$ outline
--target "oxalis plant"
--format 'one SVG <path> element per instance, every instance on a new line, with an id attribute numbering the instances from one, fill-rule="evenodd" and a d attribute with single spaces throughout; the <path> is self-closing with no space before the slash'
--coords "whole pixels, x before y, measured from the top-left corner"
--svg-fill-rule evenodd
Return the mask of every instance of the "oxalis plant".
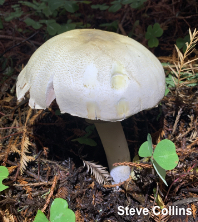
<path id="1" fill-rule="evenodd" d="M 166 170 L 170 170 L 174 169 L 177 165 L 179 160 L 177 153 L 176 155 L 176 150 L 175 146 L 173 142 L 167 139 L 165 139 L 159 142 L 155 148 L 154 150 L 152 144 L 152 139 L 150 134 L 148 134 L 147 139 L 148 140 L 141 145 L 138 153 L 140 157 L 149 157 L 152 163 L 154 168 L 159 176 L 166 185 L 167 187 L 168 185 L 165 179 L 166 174 Z"/>
<path id="2" fill-rule="evenodd" d="M 68 204 L 67 201 L 61 198 L 56 198 L 52 203 L 50 210 L 50 222 L 75 222 L 75 215 L 73 211 L 68 208 Z M 49 222 L 49 221 L 45 215 L 41 210 L 38 210 L 36 217 L 35 216 L 34 222 Z"/>
<path id="3" fill-rule="evenodd" d="M 0 166 L 0 192 L 8 188 L 8 186 L 6 186 L 1 182 L 8 177 L 9 173 L 8 169 L 4 166 Z"/>

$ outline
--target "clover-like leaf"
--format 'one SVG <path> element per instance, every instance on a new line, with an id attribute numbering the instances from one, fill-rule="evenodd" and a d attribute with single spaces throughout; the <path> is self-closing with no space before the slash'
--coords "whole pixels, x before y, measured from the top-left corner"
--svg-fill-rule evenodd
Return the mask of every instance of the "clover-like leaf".
<path id="1" fill-rule="evenodd" d="M 183 38 L 179 38 L 176 40 L 176 44 L 179 49 L 183 48 L 183 52 L 185 52 L 187 47 L 186 45 L 187 41 L 189 44 L 190 40 L 190 36 L 188 35 Z"/>
<path id="2" fill-rule="evenodd" d="M 110 7 L 106 5 L 106 3 L 102 4 L 91 5 L 92 10 L 93 9 L 99 9 L 102 10 L 100 11 L 105 10 L 109 8 Z"/>
<path id="3" fill-rule="evenodd" d="M 81 144 L 92 146 L 96 146 L 97 144 L 93 139 L 89 138 L 88 138 L 85 136 L 75 139 L 71 140 L 73 141 L 77 141 Z"/>
<path id="4" fill-rule="evenodd" d="M 33 222 L 49 222 L 47 218 L 44 213 L 40 210 L 38 210 L 35 218 Z"/>
<path id="5" fill-rule="evenodd" d="M 142 4 L 148 0 L 133 0 L 132 4 L 130 5 L 132 9 L 133 8 L 136 9 L 142 7 L 140 6 L 144 5 Z"/>
<path id="6" fill-rule="evenodd" d="M 51 34 L 52 36 L 58 33 L 58 32 L 61 27 L 61 25 L 57 23 L 56 22 L 54 19 L 49 19 L 51 20 L 42 20 L 38 21 L 41 23 L 45 23 L 47 26 L 47 30 L 50 36 Z"/>
<path id="7" fill-rule="evenodd" d="M 120 2 L 119 1 L 115 1 L 110 3 L 113 4 L 113 5 L 109 7 L 108 11 L 111 12 L 116 12 L 120 9 L 121 9 L 122 6 Z"/>
<path id="8" fill-rule="evenodd" d="M 163 30 L 158 23 L 155 23 L 153 27 L 150 25 L 148 26 L 147 31 L 145 35 L 145 37 L 148 41 L 149 48 L 150 47 L 157 47 L 159 44 L 159 42 L 157 38 L 155 37 L 159 37 L 163 34 Z"/>
<path id="9" fill-rule="evenodd" d="M 148 140 L 141 145 L 138 153 L 140 157 L 151 157 L 152 155 L 153 150 L 152 147 L 152 140 L 150 134 L 148 134 L 147 139 Z"/>
<path id="10" fill-rule="evenodd" d="M 4 166 L 0 166 L 0 191 L 2 191 L 8 188 L 8 186 L 5 186 L 3 183 L 2 185 L 2 181 L 8 177 L 9 173 L 8 169 Z"/>
<path id="11" fill-rule="evenodd" d="M 159 164 L 159 166 L 166 170 L 170 170 L 174 169 L 177 165 L 179 161 L 178 154 L 177 156 L 175 145 L 173 142 L 167 139 L 163 139 L 165 140 L 160 141 L 155 148 L 153 155 L 154 160 Z"/>
<path id="12" fill-rule="evenodd" d="M 39 22 L 35 21 L 34 20 L 30 18 L 26 18 L 24 21 L 28 26 L 32 26 L 34 29 L 38 29 L 42 27 L 42 26 Z"/>
<path id="13" fill-rule="evenodd" d="M 161 167 L 159 165 L 155 160 L 151 159 L 151 161 L 153 165 L 154 168 L 159 176 L 165 184 L 167 187 L 168 185 L 165 179 L 166 173 L 165 169 L 164 169 Z"/>
<path id="14" fill-rule="evenodd" d="M 152 38 L 148 40 L 148 45 L 150 48 L 157 47 L 159 45 L 159 41 L 156 37 L 152 37 Z"/>
<path id="15" fill-rule="evenodd" d="M 61 198 L 56 198 L 52 203 L 50 210 L 50 222 L 75 222 L 75 215 L 73 211 L 68 208 L 68 204 L 67 201 Z"/>
<path id="16" fill-rule="evenodd" d="M 76 12 L 79 8 L 78 4 L 76 2 L 72 1 L 66 1 L 65 0 L 64 5 L 65 10 L 71 13 L 72 13 Z"/>
<path id="17" fill-rule="evenodd" d="M 6 0 L 0 0 L 0 5 L 3 5 L 5 1 Z"/>
<path id="18" fill-rule="evenodd" d="M 12 8 L 14 8 L 15 12 L 11 12 L 8 17 L 5 17 L 5 21 L 9 22 L 10 21 L 13 19 L 20 17 L 21 17 L 21 16 L 23 13 L 24 12 L 20 10 L 22 9 L 17 5 L 13 5 Z"/>
<path id="19" fill-rule="evenodd" d="M 68 24 L 61 25 L 60 29 L 58 30 L 58 34 L 61 34 L 62 33 L 76 28 L 76 24 L 72 23 Z"/>

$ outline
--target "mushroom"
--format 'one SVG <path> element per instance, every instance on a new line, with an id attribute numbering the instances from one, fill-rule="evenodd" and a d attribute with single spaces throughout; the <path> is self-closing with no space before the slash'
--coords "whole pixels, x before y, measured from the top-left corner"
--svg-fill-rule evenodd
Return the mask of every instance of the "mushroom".
<path id="1" fill-rule="evenodd" d="M 164 95 L 165 89 L 165 76 L 163 68 L 158 59 L 147 49 L 142 45 L 131 38 L 110 32 L 93 29 L 78 29 L 63 33 L 50 39 L 35 51 L 28 63 L 19 75 L 16 87 L 17 97 L 19 101 L 23 99 L 26 92 L 30 92 L 29 107 L 37 109 L 44 109 L 50 106 L 51 102 L 56 98 L 57 103 L 62 113 L 66 113 L 88 119 L 93 120 L 100 137 L 105 150 L 110 171 L 115 183 L 126 180 L 130 174 L 130 166 L 121 166 L 113 167 L 112 164 L 118 162 L 130 161 L 130 155 L 126 139 L 122 128 L 121 121 L 143 110 L 152 108 L 157 105 Z"/>

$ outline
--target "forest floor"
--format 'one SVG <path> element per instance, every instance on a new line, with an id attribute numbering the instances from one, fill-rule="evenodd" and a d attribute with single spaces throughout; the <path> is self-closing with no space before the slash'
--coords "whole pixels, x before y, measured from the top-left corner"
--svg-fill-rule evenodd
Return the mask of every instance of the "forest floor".
<path id="1" fill-rule="evenodd" d="M 45 215 L 49 218 L 51 204 L 55 198 L 59 197 L 67 200 L 70 209 L 74 211 L 76 216 L 76 222 L 102 221 L 106 222 L 149 221 L 198 221 L 198 104 L 198 86 L 197 81 L 198 66 L 196 60 L 198 53 L 196 45 L 193 51 L 184 61 L 192 61 L 186 66 L 191 76 L 181 83 L 171 85 L 172 77 L 178 79 L 173 70 L 178 73 L 177 65 L 181 63 L 181 58 L 175 49 L 174 45 L 176 38 L 187 35 L 190 23 L 192 32 L 196 26 L 197 16 L 197 4 L 192 11 L 188 10 L 188 4 L 180 6 L 178 2 L 171 1 L 176 10 L 183 6 L 182 18 L 176 18 L 167 24 L 163 22 L 163 29 L 166 33 L 156 48 L 151 50 L 159 59 L 164 66 L 169 93 L 163 99 L 159 105 L 151 110 L 143 111 L 123 121 L 122 125 L 127 139 L 132 159 L 137 156 L 140 145 L 146 141 L 148 132 L 150 132 L 154 146 L 164 139 L 170 139 L 175 145 L 177 154 L 179 158 L 179 162 L 175 169 L 166 172 L 167 187 L 155 172 L 151 164 L 140 163 L 137 167 L 137 162 L 132 161 L 132 169 L 137 180 L 131 178 L 119 185 L 119 189 L 110 183 L 99 184 L 97 180 L 87 169 L 83 164 L 84 161 L 92 161 L 99 165 L 107 167 L 106 157 L 99 137 L 95 129 L 90 137 L 98 144 L 94 147 L 79 143 L 71 140 L 84 136 L 86 133 L 85 129 L 89 125 L 84 119 L 65 114 L 59 115 L 58 106 L 55 100 L 47 110 L 32 110 L 28 105 L 28 99 L 21 102 L 17 102 L 15 87 L 17 78 L 22 66 L 26 64 L 33 52 L 47 39 L 43 30 L 36 31 L 32 28 L 27 26 L 20 20 L 4 23 L 4 29 L 0 30 L 1 67 L 0 84 L 0 164 L 8 168 L 9 172 L 8 178 L 4 180 L 3 184 L 10 187 L 0 193 L 0 221 L 12 222 L 33 221 L 38 209 L 45 209 Z M 121 10 L 114 14 L 108 12 L 102 20 L 108 22 L 118 19 L 120 23 L 117 32 L 124 34 L 129 33 L 129 14 L 123 18 L 125 11 Z M 175 213 L 154 215 L 152 211 L 153 206 L 161 206 L 168 209 L 173 206 L 178 209 L 185 208 L 185 213 Z M 118 210 L 119 206 L 137 209 L 149 208 L 149 214 L 119 215 Z M 164 3 L 164 7 L 156 3 L 151 11 L 149 4 L 147 5 L 150 15 L 149 19 L 160 14 L 166 14 L 172 8 Z M 134 31 L 138 41 L 145 45 L 147 40 L 141 35 L 146 26 L 147 21 L 143 24 L 137 26 Z M 92 21 L 90 28 L 99 28 L 101 15 L 98 11 L 95 15 L 96 21 Z M 21 28 L 28 31 L 22 35 L 15 30 L 16 23 Z M 143 15 L 146 9 L 138 11 L 136 20 Z M 11 5 L 7 4 L 3 10 L 11 11 Z M 186 214 L 187 207 L 191 209 L 192 215 Z M 183 78 L 185 73 L 180 73 L 179 79 Z M 177 32 L 173 32 L 176 25 Z M 104 1 L 92 1 L 99 3 Z M 94 22 L 98 25 L 93 26 Z"/>

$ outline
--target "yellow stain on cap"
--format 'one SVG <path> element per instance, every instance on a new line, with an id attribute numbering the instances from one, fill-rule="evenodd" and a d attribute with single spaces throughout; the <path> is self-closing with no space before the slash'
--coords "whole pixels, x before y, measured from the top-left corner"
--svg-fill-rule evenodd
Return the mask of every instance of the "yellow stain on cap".
<path id="1" fill-rule="evenodd" d="M 116 74 L 112 76 L 111 81 L 111 87 L 114 89 L 118 90 L 122 89 L 127 88 L 128 84 L 128 76 L 123 74 Z"/>
<path id="2" fill-rule="evenodd" d="M 119 116 L 120 117 L 124 117 L 128 116 L 129 112 L 129 106 L 127 101 L 123 99 L 121 99 L 118 103 L 116 107 L 118 117 Z"/>
<path id="3" fill-rule="evenodd" d="M 100 112 L 99 108 L 95 102 L 88 102 L 87 105 L 87 118 L 93 120 L 95 120 L 99 118 L 100 116 Z"/>
<path id="4" fill-rule="evenodd" d="M 126 71 L 122 64 L 116 62 L 116 63 L 113 64 L 112 68 L 111 83 L 111 87 L 116 90 L 120 90 L 126 88 L 127 88 L 129 82 L 129 78 L 126 74 L 125 75 Z"/>

